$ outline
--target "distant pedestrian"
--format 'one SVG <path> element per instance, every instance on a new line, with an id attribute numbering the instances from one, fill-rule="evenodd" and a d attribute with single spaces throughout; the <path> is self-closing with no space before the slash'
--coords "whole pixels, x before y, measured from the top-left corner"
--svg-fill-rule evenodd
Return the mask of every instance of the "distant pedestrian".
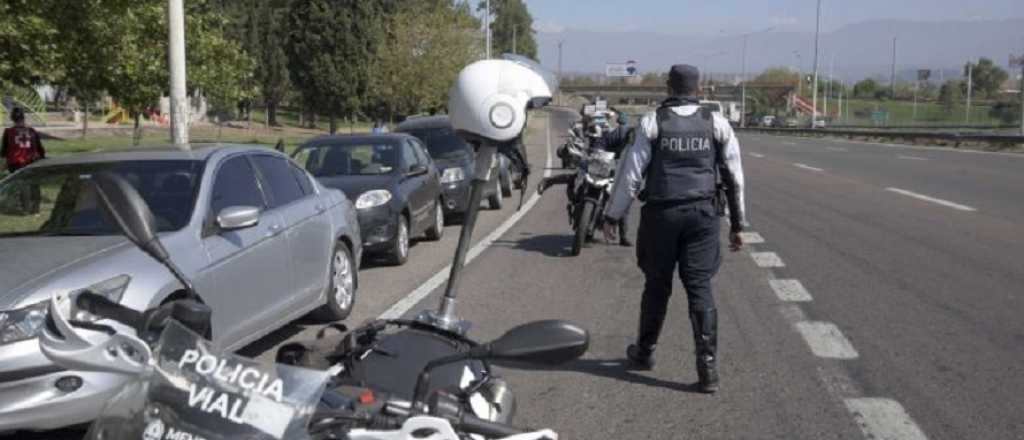
<path id="1" fill-rule="evenodd" d="M 373 128 L 372 129 L 372 133 L 375 134 L 383 134 L 388 132 L 388 130 L 384 122 L 378 119 L 379 120 L 376 120 Z"/>
<path id="2" fill-rule="evenodd" d="M 8 171 L 12 173 L 40 159 L 45 158 L 45 151 L 41 142 L 40 136 L 36 130 L 26 125 L 24 111 L 17 106 L 11 113 L 11 119 L 15 125 L 4 130 L 2 138 L 2 147 L 0 147 L 0 155 L 4 158 Z"/>

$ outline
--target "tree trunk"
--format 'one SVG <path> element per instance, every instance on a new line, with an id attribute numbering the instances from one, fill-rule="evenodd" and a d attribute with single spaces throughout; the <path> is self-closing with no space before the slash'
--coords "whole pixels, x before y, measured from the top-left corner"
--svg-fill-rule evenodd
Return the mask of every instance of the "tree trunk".
<path id="1" fill-rule="evenodd" d="M 267 107 L 266 112 L 267 116 L 268 126 L 279 126 L 276 115 L 278 104 L 276 101 L 267 101 Z"/>
<path id="2" fill-rule="evenodd" d="M 88 103 L 83 101 L 83 114 L 81 138 L 85 139 L 87 135 L 88 125 L 89 114 L 88 107 Z"/>
<path id="3" fill-rule="evenodd" d="M 337 119 L 336 114 L 332 112 L 329 118 L 329 133 L 333 135 L 334 134 L 336 133 L 337 129 Z"/>
<path id="4" fill-rule="evenodd" d="M 135 113 L 134 116 L 133 141 L 133 145 L 137 146 L 140 144 L 142 135 L 141 126 L 141 113 Z"/>

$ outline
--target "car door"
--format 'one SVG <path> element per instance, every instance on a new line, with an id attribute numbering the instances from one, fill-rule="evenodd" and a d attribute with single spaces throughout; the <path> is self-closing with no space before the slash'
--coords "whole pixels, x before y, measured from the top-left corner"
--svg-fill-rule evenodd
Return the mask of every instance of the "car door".
<path id="1" fill-rule="evenodd" d="M 429 172 L 425 179 L 424 184 L 425 198 L 428 202 L 428 206 L 432 209 L 434 205 L 430 202 L 436 201 L 440 203 L 441 188 L 440 179 L 437 168 L 429 154 L 428 150 L 422 141 L 418 139 L 412 140 L 418 161 L 426 166 Z M 428 215 L 434 211 L 427 210 Z M 428 227 L 433 226 L 428 221 Z M 433 220 L 432 216 L 427 219 Z"/>
<path id="2" fill-rule="evenodd" d="M 211 285 L 200 286 L 200 294 L 213 310 L 215 340 L 221 348 L 231 346 L 253 334 L 262 333 L 282 311 L 273 309 L 274 298 L 287 289 L 291 281 L 287 242 L 283 234 L 283 220 L 278 213 L 268 209 L 268 204 L 253 167 L 246 155 L 235 155 L 222 162 L 215 170 L 202 242 L 210 257 L 209 274 L 204 278 L 212 281 Z M 223 209 L 232 206 L 253 206 L 261 210 L 258 224 L 252 227 L 233 230 L 222 230 L 216 224 L 216 217 Z"/>
<path id="3" fill-rule="evenodd" d="M 294 309 L 293 304 L 301 304 L 298 308 L 306 307 L 319 297 L 326 287 L 334 239 L 326 213 L 326 208 L 314 192 L 307 174 L 285 158 L 267 154 L 257 154 L 252 158 L 258 172 L 262 187 L 270 194 L 270 207 L 282 217 L 286 237 L 290 251 L 289 256 L 292 266 L 291 274 L 293 287 L 287 291 L 280 291 L 279 306 Z"/>
<path id="4" fill-rule="evenodd" d="M 408 140 L 403 140 L 401 144 L 402 145 L 401 154 L 403 175 L 401 185 L 402 192 L 407 195 L 412 219 L 410 227 L 413 234 L 420 234 L 425 228 L 425 216 L 429 213 L 428 209 L 432 206 L 426 198 L 427 195 L 424 189 L 425 184 L 428 174 L 424 174 L 412 176 L 407 173 L 415 166 L 421 165 L 416 156 L 414 148 Z"/>

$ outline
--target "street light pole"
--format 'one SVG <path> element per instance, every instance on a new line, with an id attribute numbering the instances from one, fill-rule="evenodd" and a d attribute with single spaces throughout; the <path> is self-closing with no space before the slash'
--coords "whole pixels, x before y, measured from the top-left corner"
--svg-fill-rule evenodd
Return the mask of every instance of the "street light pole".
<path id="1" fill-rule="evenodd" d="M 512 31 L 513 29 L 512 42 L 512 53 L 514 54 L 518 54 L 517 49 L 517 26 L 514 25 Z"/>
<path id="2" fill-rule="evenodd" d="M 741 91 L 741 103 L 740 126 L 745 128 L 746 126 L 746 85 L 747 81 L 746 66 L 746 58 L 747 42 L 749 34 L 745 34 L 743 37 L 742 60 L 742 71 L 741 78 L 742 84 Z"/>
<path id="3" fill-rule="evenodd" d="M 896 69 L 897 43 L 897 39 L 896 37 L 893 38 L 892 53 L 891 76 L 890 85 L 891 89 L 890 94 L 890 99 L 895 100 L 896 96 Z"/>
<path id="4" fill-rule="evenodd" d="M 486 58 L 491 60 L 491 42 L 492 38 L 491 33 L 491 15 L 490 0 L 486 0 L 485 17 L 485 27 L 486 49 Z"/>
<path id="5" fill-rule="evenodd" d="M 178 149 L 189 150 L 189 110 L 186 91 L 185 38 L 183 0 L 169 0 L 168 7 L 169 41 L 170 93 L 170 125 L 172 142 Z"/>
<path id="6" fill-rule="evenodd" d="M 819 50 L 820 30 L 821 0 L 817 0 L 816 26 L 814 50 L 813 80 L 812 103 L 811 128 L 814 128 L 817 111 L 818 83 L 818 68 Z"/>
<path id="7" fill-rule="evenodd" d="M 562 66 L 563 66 L 562 62 L 563 48 L 564 40 L 558 40 L 558 74 L 559 88 L 561 88 L 561 84 L 563 81 L 563 71 Z M 558 94 L 561 95 L 561 93 Z"/>
<path id="8" fill-rule="evenodd" d="M 968 71 L 967 86 L 966 104 L 965 113 L 965 123 L 969 124 L 970 122 L 971 102 L 973 85 L 973 64 L 969 62 L 967 66 Z"/>

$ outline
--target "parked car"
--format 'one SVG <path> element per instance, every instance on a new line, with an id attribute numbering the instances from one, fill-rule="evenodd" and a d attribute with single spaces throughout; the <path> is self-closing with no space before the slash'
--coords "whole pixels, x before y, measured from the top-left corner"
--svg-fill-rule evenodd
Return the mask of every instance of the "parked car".
<path id="1" fill-rule="evenodd" d="M 200 299 L 213 310 L 212 341 L 226 350 L 235 350 L 314 310 L 332 320 L 348 316 L 355 301 L 357 263 L 362 247 L 354 209 L 341 192 L 325 188 L 285 156 L 260 146 L 194 146 L 190 152 L 158 148 L 127 152 L 85 154 L 41 161 L 0 180 L 0 432 L 16 430 L 43 430 L 87 422 L 98 415 L 104 403 L 120 388 L 126 378 L 114 374 L 65 370 L 54 365 L 41 354 L 37 340 L 51 295 L 90 290 L 133 309 L 143 310 L 183 298 L 186 291 L 165 267 L 128 242 L 98 208 L 97 194 L 83 183 L 97 172 L 113 172 L 127 179 L 140 193 L 154 213 L 159 235 L 171 258 L 193 282 Z M 99 319 L 76 310 L 75 317 L 85 322 Z"/>
<path id="2" fill-rule="evenodd" d="M 762 117 L 759 125 L 763 127 L 771 127 L 773 126 L 776 119 L 777 118 L 773 115 L 764 115 Z"/>
<path id="3" fill-rule="evenodd" d="M 827 126 L 827 120 L 819 117 L 820 118 L 815 118 L 813 121 L 813 128 L 826 128 Z"/>
<path id="4" fill-rule="evenodd" d="M 433 116 L 408 119 L 397 126 L 395 131 L 411 134 L 422 141 L 435 161 L 441 176 L 445 214 L 450 215 L 464 213 L 468 207 L 471 178 L 474 174 L 476 154 L 472 148 L 456 135 L 447 116 Z M 498 155 L 498 172 L 493 180 L 489 182 L 483 195 L 491 209 L 501 209 L 504 197 L 511 196 L 513 177 L 509 169 L 509 162 L 504 156 Z"/>
<path id="5" fill-rule="evenodd" d="M 411 238 L 423 235 L 429 240 L 440 240 L 444 230 L 443 204 L 439 174 L 434 163 L 419 140 L 411 135 L 394 133 L 390 134 L 323 136 L 307 142 L 294 153 L 293 158 L 302 165 L 325 186 L 342 190 L 355 205 L 366 254 L 383 255 L 391 264 L 400 265 L 407 262 Z"/>

